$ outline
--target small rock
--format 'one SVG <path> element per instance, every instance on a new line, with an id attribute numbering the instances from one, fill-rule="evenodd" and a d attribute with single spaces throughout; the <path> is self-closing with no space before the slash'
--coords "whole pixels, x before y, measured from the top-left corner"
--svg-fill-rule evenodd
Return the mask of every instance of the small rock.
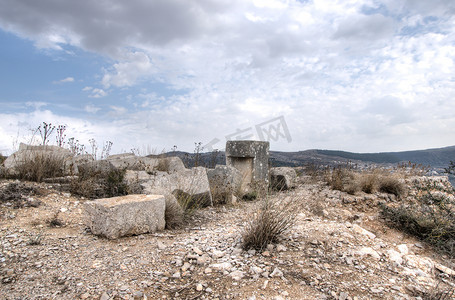
<path id="1" fill-rule="evenodd" d="M 360 234 L 368 236 L 371 239 L 375 239 L 376 237 L 376 235 L 369 231 L 363 228 L 356 224 L 354 224 L 352 228 L 354 231 Z"/>
<path id="2" fill-rule="evenodd" d="M 340 300 L 346 300 L 348 297 L 348 293 L 344 292 L 341 292 L 338 298 Z"/>
<path id="3" fill-rule="evenodd" d="M 212 256 L 216 258 L 220 258 L 224 256 L 225 254 L 225 252 L 224 251 L 216 250 L 216 249 L 212 251 Z"/>
<path id="4" fill-rule="evenodd" d="M 202 291 L 203 289 L 203 287 L 201 283 L 198 283 L 196 286 L 196 290 L 198 291 Z"/>
<path id="5" fill-rule="evenodd" d="M 254 265 L 250 267 L 250 272 L 253 274 L 259 274 L 263 272 L 263 270 L 261 268 Z"/>
<path id="6" fill-rule="evenodd" d="M 401 265 L 403 263 L 402 254 L 394 250 L 391 249 L 387 251 L 387 254 L 389 258 L 389 260 L 397 264 L 397 265 Z"/>
<path id="7" fill-rule="evenodd" d="M 174 278 L 180 278 L 181 277 L 181 273 L 180 272 L 176 272 L 171 276 Z"/>
<path id="8" fill-rule="evenodd" d="M 143 292 L 139 291 L 135 291 L 133 295 L 134 299 L 143 299 L 144 295 Z"/>
<path id="9" fill-rule="evenodd" d="M 401 244 L 397 246 L 398 249 L 402 255 L 407 255 L 409 252 L 409 250 L 406 244 Z"/>
<path id="10" fill-rule="evenodd" d="M 379 260 L 380 258 L 380 256 L 378 252 L 374 250 L 370 247 L 364 247 L 360 249 L 361 250 L 356 253 L 362 256 L 367 255 L 368 255 L 374 258 Z"/>
<path id="11" fill-rule="evenodd" d="M 287 251 L 287 249 L 284 245 L 278 244 L 276 247 L 276 249 L 278 252 L 282 252 Z"/>
<path id="12" fill-rule="evenodd" d="M 109 295 L 105 292 L 102 292 L 104 293 L 100 296 L 100 300 L 109 300 L 110 299 Z"/>
<path id="13" fill-rule="evenodd" d="M 256 250 L 255 249 L 251 249 L 247 251 L 249 253 L 247 254 L 254 255 L 256 254 Z"/>
<path id="14" fill-rule="evenodd" d="M 193 247 L 193 252 L 194 252 L 199 255 L 203 255 L 203 251 L 201 250 L 197 247 Z"/>
<path id="15" fill-rule="evenodd" d="M 267 257 L 271 256 L 270 255 L 270 252 L 268 251 L 264 251 L 263 253 L 262 251 L 262 256 Z"/>
<path id="16" fill-rule="evenodd" d="M 191 264 L 187 262 L 185 262 L 183 266 L 181 268 L 182 271 L 184 272 L 188 270 L 191 266 Z"/>
<path id="17" fill-rule="evenodd" d="M 162 242 L 161 241 L 157 241 L 157 246 L 159 250 L 163 250 L 166 249 L 166 245 Z"/>
<path id="18" fill-rule="evenodd" d="M 214 269 L 224 271 L 222 270 L 230 271 L 232 269 L 232 265 L 228 262 L 222 262 L 224 263 L 213 264 L 209 266 Z"/>
<path id="19" fill-rule="evenodd" d="M 280 271 L 278 267 L 275 267 L 275 268 L 271 274 L 269 275 L 272 277 L 281 277 L 283 276 L 283 272 L 281 270 Z"/>
<path id="20" fill-rule="evenodd" d="M 236 270 L 229 274 L 231 277 L 233 279 L 237 281 L 241 280 L 244 276 L 244 272 L 240 271 L 241 270 Z"/>

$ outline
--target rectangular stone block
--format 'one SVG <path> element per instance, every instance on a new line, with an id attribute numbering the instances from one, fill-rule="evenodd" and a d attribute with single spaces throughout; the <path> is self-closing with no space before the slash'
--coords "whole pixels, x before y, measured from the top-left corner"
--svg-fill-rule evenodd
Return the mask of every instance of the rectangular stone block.
<path id="1" fill-rule="evenodd" d="M 85 203 L 84 208 L 85 208 L 86 224 L 90 229 L 93 234 L 103 236 L 109 239 L 114 239 L 125 236 L 153 232 L 165 229 L 165 199 L 163 195 L 128 195 L 125 196 L 101 199 Z"/>

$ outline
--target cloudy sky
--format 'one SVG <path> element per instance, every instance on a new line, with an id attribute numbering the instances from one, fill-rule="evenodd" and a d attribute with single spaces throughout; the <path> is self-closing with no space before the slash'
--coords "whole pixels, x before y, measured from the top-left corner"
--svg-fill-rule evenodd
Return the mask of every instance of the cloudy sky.
<path id="1" fill-rule="evenodd" d="M 112 140 L 114 153 L 138 149 L 143 152 L 167 150 L 176 145 L 178 150 L 194 151 L 194 142 L 201 142 L 208 149 L 223 149 L 227 138 L 271 139 L 271 150 L 292 151 L 316 148 L 366 152 L 395 151 L 441 147 L 455 144 L 455 1 L 448 0 L 130 0 L 0 0 L 0 152 L 9 153 L 21 142 L 30 142 L 33 129 L 43 122 L 67 125 L 67 137 L 75 137 L 88 146 L 88 140 L 93 138 L 100 144 Z"/>

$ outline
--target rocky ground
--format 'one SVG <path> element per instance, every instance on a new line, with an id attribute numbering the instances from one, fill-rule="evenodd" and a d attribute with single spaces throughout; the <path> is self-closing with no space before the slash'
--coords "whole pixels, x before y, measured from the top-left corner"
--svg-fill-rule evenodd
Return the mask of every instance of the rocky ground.
<path id="1" fill-rule="evenodd" d="M 1 281 L 0 298 L 5 299 L 268 299 L 420 299 L 424 298 L 425 293 L 452 286 L 455 273 L 451 261 L 410 236 L 385 226 L 379 215 L 377 201 L 396 201 L 393 197 L 383 194 L 353 196 L 331 190 L 323 184 L 309 180 L 303 180 L 294 191 L 274 194 L 269 197 L 287 197 L 301 203 L 296 224 L 280 242 L 261 252 L 240 250 L 241 234 L 246 222 L 257 210 L 259 202 L 242 202 L 234 206 L 210 207 L 196 212 L 191 222 L 182 229 L 129 237 L 116 240 L 109 240 L 92 235 L 85 227 L 83 217 L 83 202 L 88 201 L 59 191 L 58 186 L 32 183 L 25 183 L 29 190 L 20 184 L 22 195 L 21 205 L 16 205 L 18 199 L 2 202 L 0 210 L 0 275 Z M 8 185 L 13 181 L 1 181 L 0 186 Z"/>

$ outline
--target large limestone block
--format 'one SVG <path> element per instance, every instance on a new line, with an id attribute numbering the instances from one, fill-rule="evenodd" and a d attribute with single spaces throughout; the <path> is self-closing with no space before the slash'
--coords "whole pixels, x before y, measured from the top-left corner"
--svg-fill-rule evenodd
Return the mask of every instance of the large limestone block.
<path id="1" fill-rule="evenodd" d="M 219 203 L 229 203 L 232 198 L 232 195 L 239 195 L 241 189 L 242 181 L 242 175 L 240 171 L 235 168 L 231 166 L 220 165 L 216 165 L 215 169 L 207 169 L 207 173 L 211 191 L 214 202 Z"/>
<path id="2" fill-rule="evenodd" d="M 190 169 L 185 169 L 177 172 L 171 173 L 157 171 L 150 174 L 143 171 L 127 171 L 124 179 L 129 187 L 142 193 L 149 194 L 163 194 L 186 195 L 197 201 L 199 206 L 207 206 L 213 204 L 211 192 L 206 169 L 202 167 L 197 167 Z"/>
<path id="3" fill-rule="evenodd" d="M 137 156 L 132 153 L 124 153 L 126 154 L 110 155 L 107 159 L 113 166 L 119 169 L 136 170 L 141 170 L 151 172 L 156 169 L 160 161 L 156 158 L 154 158 Z"/>
<path id="4" fill-rule="evenodd" d="M 270 169 L 270 184 L 273 189 L 278 190 L 286 190 L 295 187 L 295 185 L 297 177 L 296 171 L 292 168 L 288 167 L 276 167 Z"/>
<path id="5" fill-rule="evenodd" d="M 34 160 L 38 157 L 48 159 L 56 159 L 62 161 L 62 170 L 70 164 L 73 158 L 73 155 L 70 150 L 66 149 L 56 146 L 48 145 L 40 146 L 36 146 L 28 145 L 21 143 L 19 147 L 19 150 L 11 155 L 4 161 L 4 165 L 8 172 L 12 174 L 16 173 L 19 166 L 27 161 Z"/>
<path id="6" fill-rule="evenodd" d="M 165 199 L 163 195 L 129 195 L 127 196 L 100 199 L 90 202 L 86 202 L 84 206 L 86 218 L 86 224 L 91 230 L 92 234 L 103 236 L 109 239 L 115 239 L 121 237 L 130 235 L 148 233 L 165 229 Z"/>

